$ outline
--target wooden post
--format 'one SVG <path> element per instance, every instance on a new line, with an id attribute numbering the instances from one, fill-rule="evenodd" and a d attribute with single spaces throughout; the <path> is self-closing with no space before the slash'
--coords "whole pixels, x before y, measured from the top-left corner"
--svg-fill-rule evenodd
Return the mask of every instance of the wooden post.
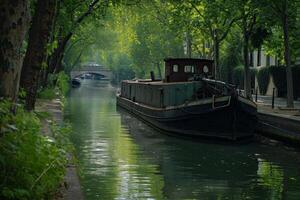
<path id="1" fill-rule="evenodd" d="M 274 109 L 274 105 L 275 95 L 275 88 L 273 88 L 272 97 L 272 109 Z"/>
<path id="2" fill-rule="evenodd" d="M 257 102 L 258 90 L 258 86 L 256 89 L 255 100 L 255 102 Z"/>

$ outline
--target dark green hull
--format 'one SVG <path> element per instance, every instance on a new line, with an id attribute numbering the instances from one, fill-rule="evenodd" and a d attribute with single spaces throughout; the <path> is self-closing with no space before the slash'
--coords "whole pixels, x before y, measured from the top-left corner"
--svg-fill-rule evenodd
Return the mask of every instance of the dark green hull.
<path id="1" fill-rule="evenodd" d="M 216 99 L 210 98 L 184 105 L 161 108 L 152 107 L 141 103 L 138 103 L 123 97 L 117 95 L 117 105 L 127 110 L 140 118 L 147 123 L 165 132 L 182 136 L 187 136 L 207 138 L 213 139 L 238 140 L 249 138 L 251 138 L 255 129 L 257 121 L 257 111 L 256 106 L 252 101 L 239 97 L 233 97 L 229 96 Z"/>

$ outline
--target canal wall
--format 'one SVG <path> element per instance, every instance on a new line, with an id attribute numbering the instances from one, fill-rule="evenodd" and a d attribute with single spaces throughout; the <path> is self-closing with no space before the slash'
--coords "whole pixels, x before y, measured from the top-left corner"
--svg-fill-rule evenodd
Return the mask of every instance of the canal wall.
<path id="1" fill-rule="evenodd" d="M 300 144 L 300 118 L 295 116 L 286 115 L 261 111 L 259 111 L 258 114 L 258 121 L 259 121 L 256 132 L 261 135 L 271 138 L 279 140 L 284 142 L 287 143 L 299 146 Z"/>

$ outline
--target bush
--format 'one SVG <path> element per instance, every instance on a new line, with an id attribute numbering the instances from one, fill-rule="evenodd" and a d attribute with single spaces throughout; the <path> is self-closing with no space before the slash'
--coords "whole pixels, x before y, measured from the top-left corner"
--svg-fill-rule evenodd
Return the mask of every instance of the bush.
<path id="1" fill-rule="evenodd" d="M 279 98 L 280 97 L 286 97 L 287 93 L 286 73 L 286 67 L 284 66 L 271 66 L 270 68 L 270 72 L 273 77 L 274 83 L 277 89 Z M 292 66 L 293 81 L 293 85 L 294 97 L 295 99 L 299 97 L 300 97 L 300 66 L 298 65 L 294 66 Z"/>
<path id="2" fill-rule="evenodd" d="M 244 89 L 244 66 L 239 66 L 233 69 L 233 84 L 238 86 L 238 88 L 243 89 Z M 254 80 L 253 78 L 255 77 L 256 71 L 255 69 L 251 68 L 250 67 L 251 81 L 251 86 L 254 87 Z"/>
<path id="3" fill-rule="evenodd" d="M 268 67 L 264 67 L 260 68 L 257 72 L 257 79 L 260 93 L 263 95 L 265 95 L 267 91 L 269 83 L 270 77 L 270 68 Z"/>
<path id="4" fill-rule="evenodd" d="M 69 89 L 70 81 L 69 76 L 64 73 L 65 72 L 61 72 L 57 75 L 57 79 L 56 86 L 59 90 L 61 95 L 65 96 L 67 93 Z"/>
<path id="5" fill-rule="evenodd" d="M 279 97 L 285 97 L 287 92 L 286 83 L 286 67 L 284 66 L 271 66 L 270 69 L 270 74 L 272 75 L 275 86 L 277 88 L 277 92 Z"/>
<path id="6" fill-rule="evenodd" d="M 65 143 L 60 137 L 55 137 L 55 140 L 63 142 L 54 142 L 54 140 L 48 137 L 42 136 L 40 133 L 40 121 L 36 115 L 37 114 L 25 112 L 22 107 L 18 107 L 16 112 L 14 115 L 9 109 L 13 106 L 8 101 L 0 100 L 0 171 L 0 199 L 49 199 L 56 191 L 64 177 L 66 161 L 66 152 Z"/>
<path id="7" fill-rule="evenodd" d="M 125 67 L 123 68 L 113 69 L 113 74 L 112 83 L 114 84 L 118 84 L 123 80 L 130 80 L 134 78 L 135 76 L 135 75 L 134 71 L 130 68 L 125 68 Z"/>
<path id="8" fill-rule="evenodd" d="M 54 99 L 57 95 L 60 95 L 61 97 L 66 95 L 69 89 L 69 77 L 64 72 L 60 72 L 59 74 L 51 76 L 51 80 L 48 87 L 44 88 L 38 92 L 38 98 L 44 99 L 48 99 L 50 100 Z M 54 82 L 55 82 L 55 84 L 51 84 Z M 54 81 L 55 80 L 57 81 Z"/>
<path id="9" fill-rule="evenodd" d="M 56 93 L 54 88 L 52 88 L 46 87 L 48 88 L 43 88 L 40 92 L 39 90 L 37 97 L 38 95 L 38 98 L 42 99 L 46 99 L 51 100 L 55 98 L 56 97 Z"/>
<path id="10" fill-rule="evenodd" d="M 293 76 L 293 80 L 294 96 L 295 98 L 299 98 L 300 96 L 300 65 L 297 65 L 292 68 Z"/>

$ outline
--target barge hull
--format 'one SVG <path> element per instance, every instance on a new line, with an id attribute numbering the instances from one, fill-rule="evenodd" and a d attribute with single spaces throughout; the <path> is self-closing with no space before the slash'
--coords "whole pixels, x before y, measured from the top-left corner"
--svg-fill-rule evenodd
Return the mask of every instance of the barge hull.
<path id="1" fill-rule="evenodd" d="M 216 102 L 213 107 L 211 102 L 207 102 L 199 104 L 187 106 L 179 106 L 171 108 L 158 108 L 152 107 L 118 96 L 117 97 L 117 105 L 127 110 L 155 128 L 156 128 L 170 134 L 175 134 L 181 136 L 198 137 L 211 139 L 236 140 L 248 139 L 253 136 L 253 132 L 256 126 L 256 109 L 254 109 L 253 105 L 249 105 L 250 101 L 249 102 L 245 99 L 232 99 L 230 102 L 230 97 L 224 98 Z"/>

